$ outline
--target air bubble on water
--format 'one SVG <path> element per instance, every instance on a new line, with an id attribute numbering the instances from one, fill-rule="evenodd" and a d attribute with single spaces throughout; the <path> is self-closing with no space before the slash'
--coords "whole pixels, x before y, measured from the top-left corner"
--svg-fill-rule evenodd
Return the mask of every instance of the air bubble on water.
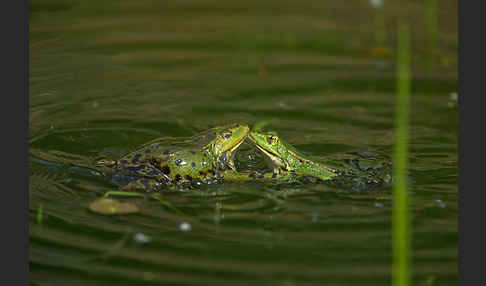
<path id="1" fill-rule="evenodd" d="M 375 8 L 381 8 L 383 5 L 383 0 L 370 0 L 370 4 Z"/>
<path id="2" fill-rule="evenodd" d="M 143 233 L 137 233 L 135 234 L 134 234 L 133 238 L 137 243 L 141 243 L 141 244 L 150 242 L 151 240 L 151 238 L 150 237 Z"/>
<path id="3" fill-rule="evenodd" d="M 457 101 L 458 99 L 458 94 L 456 92 L 452 92 L 448 95 L 450 95 L 450 100 Z"/>
<path id="4" fill-rule="evenodd" d="M 185 232 L 190 231 L 191 231 L 192 227 L 191 224 L 190 224 L 186 222 L 182 222 L 179 226 L 179 228 L 180 230 Z"/>
<path id="5" fill-rule="evenodd" d="M 442 200 L 438 199 L 435 200 L 435 201 L 440 208 L 445 208 L 446 206 L 446 205 Z"/>
<path id="6" fill-rule="evenodd" d="M 379 202 L 375 202 L 374 206 L 377 207 L 381 208 L 384 207 L 384 204 Z"/>
<path id="7" fill-rule="evenodd" d="M 102 176 L 102 174 L 101 173 L 97 171 L 91 170 L 91 174 L 95 176 Z"/>

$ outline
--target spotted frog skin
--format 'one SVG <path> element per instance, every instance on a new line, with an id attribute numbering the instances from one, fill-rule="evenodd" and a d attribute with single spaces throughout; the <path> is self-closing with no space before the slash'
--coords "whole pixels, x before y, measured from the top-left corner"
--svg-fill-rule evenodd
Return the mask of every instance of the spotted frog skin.
<path id="1" fill-rule="evenodd" d="M 391 166 L 388 161 L 370 154 L 362 153 L 357 153 L 353 156 L 342 156 L 345 158 L 333 159 L 329 159 L 322 162 L 316 162 L 307 158 L 294 147 L 280 138 L 276 132 L 257 132 L 253 131 L 247 136 L 265 156 L 268 164 L 273 170 L 271 177 L 277 180 L 295 180 L 301 177 L 316 178 L 332 185 L 357 191 L 374 189 L 382 187 L 390 184 L 392 180 L 391 175 Z M 260 178 L 268 178 L 270 174 L 261 174 Z"/>
<path id="2" fill-rule="evenodd" d="M 230 177 L 236 175 L 233 159 L 234 153 L 247 136 L 250 127 L 237 124 L 229 127 L 217 127 L 188 139 L 182 140 L 172 146 L 164 146 L 161 140 L 151 142 L 115 161 L 105 160 L 98 161 L 98 164 L 114 169 L 110 174 L 110 178 L 121 185 L 121 189 L 129 191 L 136 190 L 149 191 L 160 190 L 161 188 L 181 185 L 202 184 L 208 184 L 223 181 L 225 176 Z"/>

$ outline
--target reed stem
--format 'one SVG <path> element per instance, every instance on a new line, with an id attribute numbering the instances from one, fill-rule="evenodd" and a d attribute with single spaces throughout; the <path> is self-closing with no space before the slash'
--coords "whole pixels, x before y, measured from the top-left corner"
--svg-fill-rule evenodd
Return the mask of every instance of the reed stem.
<path id="1" fill-rule="evenodd" d="M 401 23 L 398 30 L 398 41 L 397 86 L 397 106 L 395 126 L 396 134 L 396 140 L 394 154 L 394 179 L 392 224 L 393 232 L 392 236 L 393 240 L 393 250 L 392 283 L 393 286 L 406 286 L 410 285 L 410 262 L 411 242 L 407 187 L 408 134 L 409 106 L 411 85 L 410 76 L 410 57 L 409 34 L 408 25 Z"/>

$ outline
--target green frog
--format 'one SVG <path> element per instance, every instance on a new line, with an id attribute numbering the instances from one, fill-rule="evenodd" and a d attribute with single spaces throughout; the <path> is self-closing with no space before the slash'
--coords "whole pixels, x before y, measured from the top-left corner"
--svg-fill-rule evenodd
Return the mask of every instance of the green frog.
<path id="1" fill-rule="evenodd" d="M 262 153 L 264 154 L 269 166 L 272 168 L 273 172 L 272 176 L 275 178 L 278 176 L 283 177 L 296 175 L 299 176 L 311 176 L 316 177 L 322 180 L 328 180 L 333 177 L 338 175 L 338 171 L 308 159 L 294 147 L 280 138 L 279 137 L 276 132 L 270 132 L 262 133 L 253 131 L 249 134 L 249 138 Z"/>
<path id="2" fill-rule="evenodd" d="M 314 178 L 325 182 L 335 186 L 347 188 L 354 190 L 367 190 L 388 185 L 391 181 L 391 167 L 388 161 L 368 153 L 357 153 L 353 156 L 346 155 L 338 159 L 329 159 L 322 162 L 316 162 L 307 158 L 294 147 L 280 138 L 276 132 L 257 132 L 253 131 L 249 133 L 248 137 L 265 156 L 267 163 L 273 170 L 271 174 L 262 174 L 258 177 L 265 179 L 270 177 L 276 180 L 284 180 L 288 181 L 299 180 L 302 178 Z"/>
<path id="3" fill-rule="evenodd" d="M 216 183 L 222 181 L 227 177 L 230 181 L 239 176 L 235 170 L 234 157 L 235 150 L 243 143 L 249 132 L 249 126 L 236 124 L 228 127 L 216 127 L 192 137 L 174 140 L 166 139 L 159 139 L 148 143 L 133 152 L 128 154 L 117 160 L 101 160 L 97 162 L 99 166 L 110 168 L 111 172 L 104 172 L 114 181 L 120 185 L 122 190 L 127 191 L 137 190 L 150 191 L 159 190 L 164 187 L 196 184 L 196 185 Z"/>

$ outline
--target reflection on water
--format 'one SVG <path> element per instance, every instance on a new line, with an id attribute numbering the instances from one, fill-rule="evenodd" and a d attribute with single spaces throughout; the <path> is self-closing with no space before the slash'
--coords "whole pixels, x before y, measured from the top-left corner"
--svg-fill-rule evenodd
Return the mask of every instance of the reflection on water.
<path id="1" fill-rule="evenodd" d="M 214 185 L 195 190 L 176 191 L 163 194 L 163 199 L 185 214 L 179 214 L 152 198 L 115 198 L 138 206 L 139 212 L 133 214 L 106 216 L 89 211 L 89 204 L 117 187 L 91 170 L 93 162 L 100 157 L 116 158 L 155 138 L 169 136 L 189 136 L 214 126 L 238 122 L 252 125 L 261 120 L 273 120 L 268 126 L 304 153 L 316 157 L 331 156 L 346 152 L 374 152 L 390 157 L 394 141 L 394 24 L 399 15 L 413 18 L 413 89 L 410 133 L 410 186 L 413 221 L 413 268 L 416 285 L 457 285 L 457 110 L 449 104 L 450 93 L 457 92 L 457 10 L 455 1 L 441 1 L 437 13 L 446 20 L 438 22 L 437 61 L 433 69 L 427 67 L 427 32 L 420 28 L 425 22 L 425 4 L 413 1 L 407 5 L 385 1 L 382 8 L 386 36 L 378 48 L 375 44 L 377 23 L 372 20 L 376 12 L 369 1 L 328 2 L 308 1 L 283 4 L 275 1 L 234 3 L 189 1 L 169 3 L 154 1 L 121 1 L 105 2 L 48 0 L 30 2 L 30 97 L 29 101 L 30 154 L 30 268 L 32 285 L 323 285 L 389 285 L 391 265 L 391 189 L 358 193 L 320 184 L 276 187 L 255 183 Z M 42 220 L 37 219 L 42 205 Z"/>

